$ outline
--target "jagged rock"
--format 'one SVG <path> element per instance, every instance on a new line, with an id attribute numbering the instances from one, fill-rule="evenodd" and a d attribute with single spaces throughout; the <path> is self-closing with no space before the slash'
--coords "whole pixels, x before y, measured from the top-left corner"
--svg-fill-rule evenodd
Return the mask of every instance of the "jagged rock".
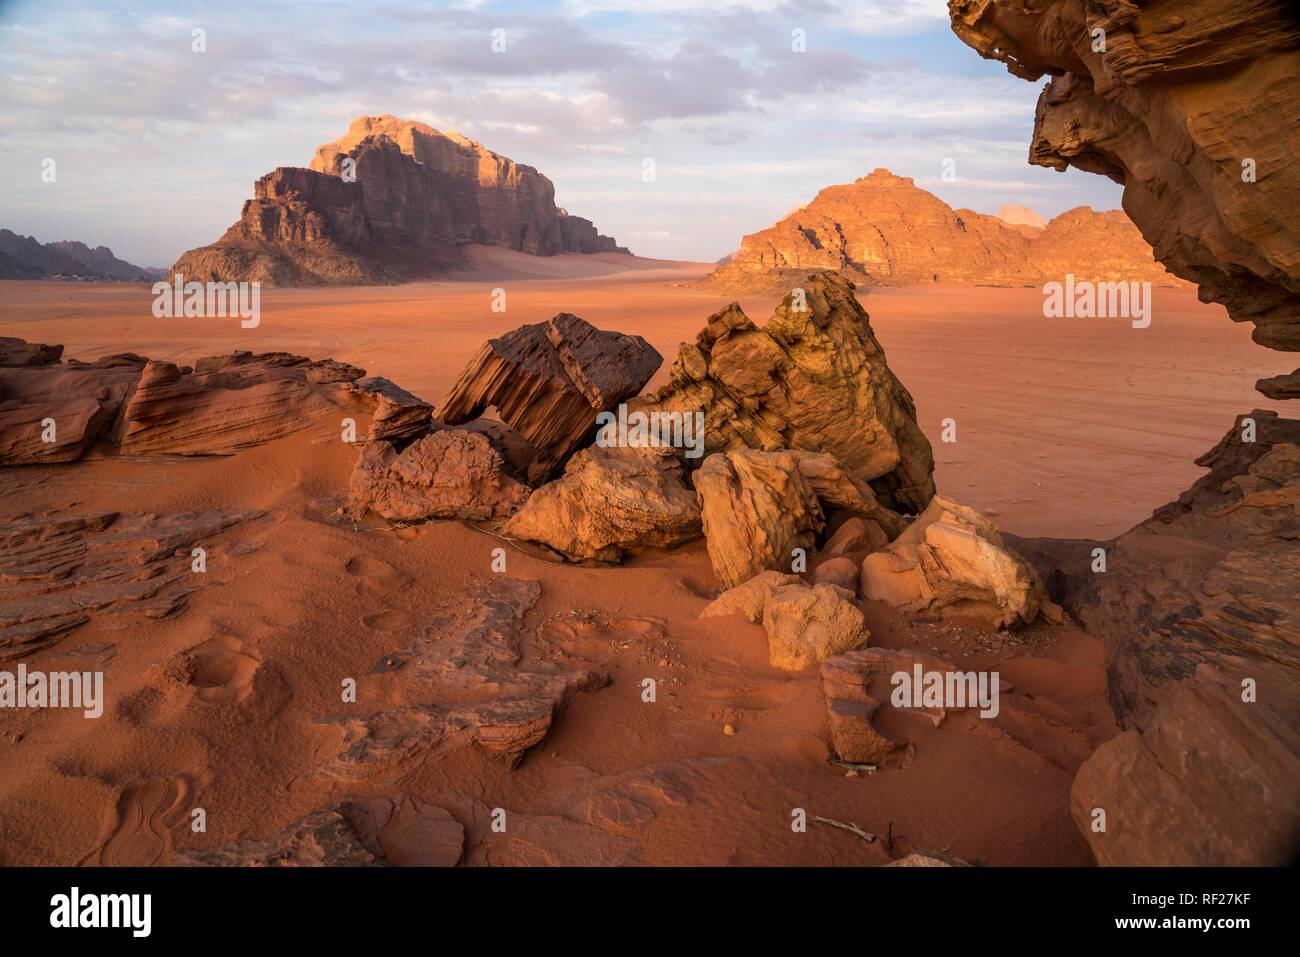
<path id="1" fill-rule="evenodd" d="M 3 348 L 8 359 L 0 363 L 0 465 L 45 464 L 78 460 L 101 438 L 105 438 L 127 396 L 136 383 L 145 360 L 129 355 L 110 356 L 93 363 L 59 362 L 63 346 L 33 345 L 11 338 Z"/>
<path id="2" fill-rule="evenodd" d="M 768 570 L 759 573 L 748 580 L 725 591 L 701 611 L 699 618 L 719 617 L 734 614 L 742 614 L 748 621 L 757 622 L 761 620 L 766 602 L 772 591 L 781 586 L 802 584 L 802 579 L 797 575 Z"/>
<path id="3" fill-rule="evenodd" d="M 120 446 L 123 455 L 171 454 L 188 455 L 229 455 L 311 426 L 328 414 L 338 412 L 347 393 L 346 384 L 362 376 L 364 371 L 329 360 L 316 362 L 283 353 L 254 354 L 240 352 L 198 360 L 189 374 L 170 362 L 151 361 L 145 368 L 122 414 Z"/>
<path id="4" fill-rule="evenodd" d="M 768 637 L 769 659 L 774 667 L 792 671 L 802 670 L 828 657 L 861 647 L 870 639 L 863 612 L 853 602 L 853 593 L 832 585 L 820 584 L 810 587 L 798 584 L 778 587 L 770 593 L 764 605 L 763 625 Z"/>
<path id="5" fill-rule="evenodd" d="M 618 561 L 627 550 L 645 547 L 671 548 L 701 536 L 700 508 L 694 492 L 685 485 L 681 460 L 672 448 L 633 448 L 592 446 L 571 457 L 562 477 L 537 489 L 501 530 L 504 535 L 545 544 L 572 559 Z"/>
<path id="6" fill-rule="evenodd" d="M 562 313 L 544 323 L 525 325 L 482 346 L 437 408 L 436 419 L 454 426 L 477 418 L 493 406 L 502 420 L 532 445 L 535 457 L 528 472 L 531 484 L 540 484 L 562 467 L 569 456 L 594 437 L 597 416 L 636 395 L 659 367 L 663 359 L 642 337 L 602 331 L 573 315 Z"/>
<path id="7" fill-rule="evenodd" d="M 806 480 L 826 512 L 836 509 L 848 512 L 882 529 L 889 538 L 897 537 L 907 525 L 897 513 L 881 505 L 869 483 L 845 469 L 833 456 L 799 450 L 791 450 L 796 460 L 798 469 Z"/>
<path id="8" fill-rule="evenodd" d="M 1278 401 L 1300 398 L 1300 368 L 1291 373 L 1259 379 L 1256 384 L 1256 389 L 1267 397 Z"/>
<path id="9" fill-rule="evenodd" d="M 715 314 L 693 344 L 683 344 L 674 362 L 669 382 L 653 395 L 629 405 L 636 410 L 705 414 L 705 453 L 747 448 L 769 451 L 785 448 L 829 454 L 851 474 L 869 483 L 883 507 L 902 512 L 920 512 L 934 493 L 932 449 L 917 423 L 912 398 L 888 367 L 885 356 L 870 327 L 868 316 L 854 297 L 853 284 L 835 273 L 820 273 L 803 281 L 804 310 L 792 295 L 787 295 L 765 328 L 760 331 L 735 303 Z"/>
<path id="10" fill-rule="evenodd" d="M 101 246 L 92 249 L 79 241 L 61 241 L 42 244 L 33 237 L 19 235 L 7 229 L 0 229 L 0 279 L 92 279 L 98 281 L 117 281 L 140 282 L 158 278 L 161 271 L 136 266 L 119 259 L 107 247 Z"/>
<path id="11" fill-rule="evenodd" d="M 31 343 L 18 338 L 0 337 L 0 368 L 37 367 L 53 365 L 60 361 L 63 351 L 63 346 Z"/>
<path id="12" fill-rule="evenodd" d="M 210 551 L 217 536 L 228 528 L 258 517 L 261 513 L 212 510 L 205 512 L 120 517 L 115 511 L 80 515 L 7 515 L 0 527 L 0 581 L 4 597 L 0 599 L 0 659 L 22 657 L 45 647 L 102 613 L 110 627 L 125 627 L 142 619 L 164 618 L 184 608 L 189 594 L 206 584 L 206 576 L 192 572 L 192 548 L 199 545 Z"/>
<path id="13" fill-rule="evenodd" d="M 186 252 L 172 268 L 172 274 L 199 281 L 256 281 L 273 285 L 338 284 L 389 282 L 441 274 L 464 265 L 460 245 L 479 242 L 534 254 L 627 252 L 611 238 L 598 233 L 592 223 L 555 206 L 553 183 L 530 166 L 519 165 L 456 133 L 442 133 L 426 125 L 385 115 L 358 117 L 345 136 L 318 149 L 309 169 L 280 167 L 258 180 L 238 219 L 215 244 Z"/>
<path id="14" fill-rule="evenodd" d="M 416 521 L 431 518 L 481 520 L 505 517 L 520 507 L 528 497 L 529 489 L 507 474 L 502 458 L 484 434 L 461 429 L 443 429 L 416 439 L 399 452 L 395 443 L 383 439 L 366 442 L 349 482 L 351 506 L 360 511 L 370 509 L 390 520 Z"/>
<path id="15" fill-rule="evenodd" d="M 1300 21 L 1284 0 L 1237 3 L 1226 0 L 1203 0 L 1177 12 L 1168 4 L 1138 4 L 1121 0 L 1045 0 L 1029 5 L 1020 0 L 948 0 L 953 32 L 983 56 L 1004 62 L 1012 74 L 1031 81 L 1051 75 L 1038 101 L 1028 161 L 1061 170 L 1069 166 L 1105 175 L 1124 185 L 1124 209 L 1154 246 L 1157 257 L 1177 275 L 1199 284 L 1202 299 L 1225 303 L 1233 320 L 1255 323 L 1254 340 L 1271 348 L 1300 351 L 1300 211 L 1292 158 L 1300 145 Z M 1095 50 L 1091 30 L 1104 30 L 1105 50 Z"/>
<path id="16" fill-rule="evenodd" d="M 290 823 L 279 833 L 265 840 L 238 841 L 221 847 L 203 850 L 197 849 L 174 853 L 168 863 L 173 866 L 206 867 L 225 867 L 376 866 L 384 863 L 363 846 L 357 835 L 344 817 L 336 811 L 324 811 L 308 815 Z"/>
<path id="17" fill-rule="evenodd" d="M 859 568 L 857 563 L 850 558 L 842 557 L 834 557 L 819 563 L 812 571 L 812 576 L 814 584 L 834 584 L 856 595 L 859 578 Z"/>
<path id="18" fill-rule="evenodd" d="M 1096 281 L 1119 279 L 1174 284 L 1179 282 L 1157 263 L 1138 229 L 1119 211 L 1096 213 L 1084 206 L 1074 209 L 1035 229 L 1024 230 L 999 218 L 951 207 L 907 178 L 880 168 L 850 184 L 833 185 L 771 227 L 744 237 L 740 250 L 699 284 L 704 289 L 739 294 L 782 291 L 801 285 L 808 270 L 833 270 L 862 285 L 912 285 L 934 283 L 972 283 L 1002 285 L 1037 285 L 1048 279 L 1063 281 L 1066 271 Z"/>
<path id="19" fill-rule="evenodd" d="M 888 544 L 890 538 L 878 523 L 854 516 L 846 520 L 825 543 L 823 550 L 826 554 L 837 555 L 853 552 L 878 550 Z"/>
<path id="20" fill-rule="evenodd" d="M 367 435 L 368 442 L 381 441 L 397 442 L 422 436 L 432 428 L 432 406 L 388 380 L 377 376 L 370 376 L 355 382 L 358 393 L 373 397 L 375 407 Z"/>
<path id="21" fill-rule="evenodd" d="M 1031 565 L 1006 547 L 996 527 L 978 512 L 937 495 L 927 509 L 888 547 L 863 559 L 860 586 L 863 598 L 882 601 L 910 612 L 941 616 L 956 615 L 980 618 L 996 628 L 1032 622 L 1049 601 L 1039 575 Z"/>
<path id="22" fill-rule="evenodd" d="M 798 466 L 798 458 L 790 451 L 765 452 L 742 448 L 709 456 L 694 476 L 700 504 L 703 531 L 714 572 L 723 587 L 735 587 L 767 569 L 790 568 L 795 547 L 810 550 L 824 522 L 819 502 Z"/>
<path id="23" fill-rule="evenodd" d="M 1300 846 L 1300 602 L 1295 586 L 1300 576 L 1300 423 L 1259 409 L 1239 418 L 1218 445 L 1196 461 L 1211 470 L 1175 501 L 1157 510 L 1150 518 L 1112 542 L 1026 542 L 1072 616 L 1107 645 L 1107 692 L 1123 734 L 1100 747 L 1080 770 L 1073 796 L 1075 818 L 1099 861 L 1114 864 L 1267 864 L 1293 860 Z M 1091 808 L 1107 810 L 1107 834 L 1092 832 Z M 1097 546 L 1105 551 L 1105 573 L 1093 572 Z M 1245 441 L 1248 417 L 1254 424 L 1254 441 Z M 1243 701 L 1248 678 L 1256 701 Z"/>
<path id="24" fill-rule="evenodd" d="M 495 576 L 433 618 L 414 645 L 384 657 L 376 671 L 400 670 L 397 683 L 386 691 L 387 708 L 369 714 L 336 716 L 325 721 L 343 729 L 342 750 L 319 769 L 323 775 L 371 781 L 474 744 L 514 767 L 526 751 L 543 740 L 554 719 L 578 691 L 596 691 L 608 682 L 608 674 L 575 669 L 541 658 L 526 640 L 522 621 L 541 595 L 541 584 Z"/>

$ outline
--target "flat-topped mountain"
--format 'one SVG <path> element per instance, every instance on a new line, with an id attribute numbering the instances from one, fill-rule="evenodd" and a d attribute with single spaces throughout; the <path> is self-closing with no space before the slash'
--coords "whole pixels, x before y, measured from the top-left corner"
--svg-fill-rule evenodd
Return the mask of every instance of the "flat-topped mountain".
<path id="1" fill-rule="evenodd" d="M 149 281 L 165 275 L 163 270 L 141 267 L 117 258 L 108 247 L 101 246 L 92 248 L 79 241 L 65 241 L 41 243 L 33 237 L 19 235 L 8 229 L 0 229 L 0 279 L 77 279 L 106 281 Z"/>
<path id="2" fill-rule="evenodd" d="M 545 257 L 561 253 L 627 252 L 588 221 L 555 206 L 553 182 L 530 166 L 518 164 L 455 132 L 444 133 L 424 124 L 386 115 L 358 117 L 343 137 L 318 148 L 309 168 L 280 167 L 258 180 L 238 220 L 215 244 L 186 252 L 172 268 L 188 280 L 250 280 L 275 285 L 355 284 L 392 282 L 442 274 L 462 264 L 459 246 L 470 243 L 494 245 Z"/>
<path id="3" fill-rule="evenodd" d="M 1005 210 L 1002 218 L 951 207 L 907 178 L 881 168 L 856 181 L 823 189 L 812 201 L 769 228 L 744 237 L 740 250 L 701 282 L 704 287 L 726 292 L 765 292 L 783 289 L 812 270 L 833 269 L 863 285 L 909 285 L 931 283 L 974 283 L 990 285 L 1030 285 L 1074 273 L 1079 278 L 1180 284 L 1156 260 L 1136 227 L 1119 211 L 1099 213 L 1079 206 L 1037 229 L 1030 211 Z"/>

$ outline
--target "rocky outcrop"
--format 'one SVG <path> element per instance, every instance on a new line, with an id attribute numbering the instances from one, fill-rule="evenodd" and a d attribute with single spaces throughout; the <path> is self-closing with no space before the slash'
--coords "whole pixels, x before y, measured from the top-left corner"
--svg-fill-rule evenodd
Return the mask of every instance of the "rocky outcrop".
<path id="1" fill-rule="evenodd" d="M 723 592 L 700 612 L 699 618 L 721 617 L 738 613 L 751 622 L 760 622 L 768 598 L 774 589 L 782 586 L 802 584 L 802 579 L 797 575 L 768 570 L 759 573 L 752 578 Z"/>
<path id="2" fill-rule="evenodd" d="M 1261 379 L 1256 382 L 1256 389 L 1269 398 L 1277 400 L 1283 400 L 1300 398 L 1300 368 L 1294 372 Z"/>
<path id="3" fill-rule="evenodd" d="M 701 516 L 695 493 L 685 484 L 683 467 L 677 450 L 669 448 L 633 448 L 590 446 L 571 458 L 562 477 L 537 489 L 501 531 L 506 536 L 542 543 L 571 559 L 617 561 L 630 550 L 648 547 L 671 548 L 701 536 Z"/>
<path id="4" fill-rule="evenodd" d="M 533 459 L 527 472 L 531 483 L 540 484 L 561 469 L 571 454 L 594 439 L 597 416 L 636 395 L 662 363 L 662 358 L 642 337 L 602 331 L 577 317 L 563 312 L 547 322 L 523 326 L 502 337 L 487 341 L 462 372 L 436 410 L 435 418 L 451 426 L 479 418 L 490 407 L 532 447 Z"/>
<path id="5" fill-rule="evenodd" d="M 345 816 L 337 811 L 321 811 L 291 822 L 276 834 L 262 840 L 242 840 L 215 848 L 187 850 L 174 853 L 167 863 L 173 866 L 192 867 L 350 867 L 383 865 L 384 861 L 366 848 Z"/>
<path id="6" fill-rule="evenodd" d="M 707 290 L 735 294 L 783 291 L 798 286 L 809 270 L 831 270 L 865 286 L 943 283 L 972 283 L 990 285 L 1037 285 L 1049 280 L 1063 281 L 1068 271 L 1080 279 L 1142 281 L 1174 285 L 1178 282 L 1157 262 L 1136 227 L 1119 211 L 1096 213 L 1084 206 L 1060 215 L 1044 228 L 1023 227 L 1024 213 L 1011 222 L 965 209 L 954 209 L 907 178 L 879 169 L 851 183 L 824 188 L 811 202 L 765 230 L 744 237 L 740 249 L 698 285 Z"/>
<path id="7" fill-rule="evenodd" d="M 555 206 L 553 183 L 531 167 L 518 164 L 457 133 L 442 133 L 426 125 L 385 115 L 358 117 L 345 136 L 318 149 L 309 168 L 279 168 L 259 179 L 237 222 L 214 244 L 184 253 L 171 270 L 187 280 L 258 281 L 270 285 L 347 284 L 389 282 L 440 274 L 462 263 L 458 246 L 478 242 L 545 256 L 561 253 L 627 252 L 612 239 L 598 233 L 592 223 Z"/>
<path id="8" fill-rule="evenodd" d="M 370 782 L 474 744 L 513 768 L 523 757 L 525 751 L 542 741 L 556 716 L 579 691 L 596 691 L 609 681 L 605 673 L 576 669 L 543 659 L 527 646 L 524 619 L 541 595 L 541 583 L 496 576 L 434 617 L 414 644 L 383 657 L 377 672 L 399 671 L 386 687 L 388 708 L 360 715 L 337 715 L 325 721 L 343 730 L 340 752 L 319 769 L 323 775 Z"/>
<path id="9" fill-rule="evenodd" d="M 1290 862 L 1300 850 L 1300 609 L 1294 583 L 1300 580 L 1300 422 L 1260 410 L 1241 417 L 1218 445 L 1196 461 L 1211 471 L 1178 498 L 1135 528 L 1111 542 L 1024 542 L 1071 615 L 1107 645 L 1108 696 L 1123 734 L 1099 747 L 1079 771 L 1072 797 L 1075 820 L 1100 861 L 1113 864 L 1258 864 Z M 1095 831 L 1094 808 L 1106 811 L 1106 831 Z"/>
<path id="10" fill-rule="evenodd" d="M 228 529 L 258 517 L 261 513 L 212 510 L 205 512 L 162 515 L 124 515 L 114 512 L 6 515 L 0 529 L 0 659 L 20 658 L 46 647 L 68 633 L 101 616 L 120 627 L 173 615 L 185 607 L 188 595 L 205 585 L 208 575 L 194 571 L 193 548 L 200 547 L 211 553 L 220 535 Z"/>
<path id="11" fill-rule="evenodd" d="M 888 367 L 883 349 L 872 332 L 868 316 L 854 296 L 852 283 L 835 273 L 824 272 L 802 279 L 802 296 L 787 295 L 765 328 L 759 329 L 735 303 L 713 315 L 694 343 L 683 344 L 673 364 L 669 382 L 653 395 L 629 404 L 638 411 L 705 414 L 704 447 L 706 454 L 742 448 L 772 451 L 787 449 L 826 453 L 853 476 L 869 484 L 880 504 L 896 512 L 919 513 L 934 495 L 932 449 L 917 423 L 912 397 Z"/>
<path id="12" fill-rule="evenodd" d="M 458 519 L 481 520 L 506 517 L 520 507 L 528 497 L 529 488 L 508 475 L 502 457 L 483 433 L 459 429 L 438 429 L 407 444 L 399 451 L 392 441 L 377 439 L 366 442 L 352 474 L 350 485 L 351 508 L 360 511 L 371 510 L 390 520 Z"/>
<path id="13" fill-rule="evenodd" d="M 1300 351 L 1300 185 L 1292 160 L 1300 141 L 1300 18 L 1285 0 L 1234 3 L 1227 0 L 1137 4 L 1123 0 L 948 0 L 954 33 L 983 56 L 1002 61 L 1013 75 L 1032 81 L 1050 76 L 1038 100 L 1029 152 L 1030 163 L 1062 170 L 1070 166 L 1110 177 L 1124 186 L 1123 207 L 1172 273 L 1198 284 L 1204 300 L 1225 303 L 1233 320 L 1255 323 L 1254 340 L 1271 348 Z"/>
<path id="14" fill-rule="evenodd" d="M 910 613 L 941 617 L 954 615 L 979 619 L 996 628 L 1033 622 L 1041 611 L 1055 618 L 1059 612 L 1048 599 L 1042 582 L 1034 567 L 1008 548 L 994 525 L 972 509 L 937 495 L 927 509 L 891 545 L 863 559 L 860 589 L 864 598 L 886 602 Z"/>
<path id="15" fill-rule="evenodd" d="M 802 583 L 777 587 L 766 597 L 762 621 L 768 640 L 769 660 L 774 667 L 790 671 L 800 671 L 832 656 L 863 647 L 870 637 L 864 616 L 853 600 L 853 593 L 831 584 L 818 584 L 810 587 Z"/>
<path id="16" fill-rule="evenodd" d="M 10 337 L 0 337 L 0 368 L 15 368 L 52 365 L 60 362 L 64 346 L 29 343 L 24 340 Z"/>

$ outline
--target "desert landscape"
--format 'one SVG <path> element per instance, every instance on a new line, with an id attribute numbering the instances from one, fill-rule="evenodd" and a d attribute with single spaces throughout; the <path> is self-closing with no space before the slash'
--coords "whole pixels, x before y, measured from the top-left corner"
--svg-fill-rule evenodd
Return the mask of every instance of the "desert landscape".
<path id="1" fill-rule="evenodd" d="M 1044 216 L 1010 188 L 977 211 L 862 151 L 855 175 L 831 177 L 776 220 L 755 214 L 716 257 L 655 258 L 606 222 L 599 189 L 568 211 L 545 172 L 460 133 L 384 112 L 337 117 L 337 136 L 291 167 L 269 161 L 208 244 L 176 247 L 171 267 L 134 266 L 105 247 L 0 231 L 0 865 L 29 866 L 1284 866 L 1300 847 L 1300 424 L 1288 404 L 1300 396 L 1300 184 L 1286 158 L 1300 128 L 1300 27 L 1282 3 L 1198 2 L 1194 18 L 1163 4 L 949 0 L 943 18 L 969 55 L 1003 62 L 1014 78 L 1051 78 L 1024 122 L 1031 164 L 1106 176 L 1122 187 L 1122 209 L 1101 209 L 1072 194 Z M 74 705 L 56 700 L 57 675 L 85 677 Z"/>

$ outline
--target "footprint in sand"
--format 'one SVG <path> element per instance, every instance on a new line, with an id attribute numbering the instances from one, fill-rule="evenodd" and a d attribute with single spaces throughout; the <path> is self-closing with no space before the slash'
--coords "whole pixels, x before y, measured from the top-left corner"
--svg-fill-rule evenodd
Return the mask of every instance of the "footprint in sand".
<path id="1" fill-rule="evenodd" d="M 369 630 L 381 632 L 391 632 L 411 628 L 413 623 L 411 616 L 401 611 L 390 610 L 361 616 L 360 621 L 363 626 Z"/>
<path id="2" fill-rule="evenodd" d="M 214 704 L 235 704 L 243 701 L 251 694 L 253 679 L 260 664 L 260 657 L 256 650 L 231 636 L 219 636 L 185 653 L 190 684 L 196 688 L 196 697 L 202 701 Z"/>
<path id="3" fill-rule="evenodd" d="M 359 579 L 354 589 L 359 596 L 370 598 L 381 598 L 396 591 L 402 591 L 412 586 L 413 580 L 397 569 L 380 560 L 364 556 L 354 556 L 345 563 L 345 570 L 349 576 Z"/>
<path id="4" fill-rule="evenodd" d="M 152 781 L 124 788 L 118 800 L 116 826 L 100 849 L 99 862 L 101 866 L 149 866 L 163 863 L 171 850 L 171 831 L 185 819 L 188 809 L 189 784 L 182 779 Z"/>

